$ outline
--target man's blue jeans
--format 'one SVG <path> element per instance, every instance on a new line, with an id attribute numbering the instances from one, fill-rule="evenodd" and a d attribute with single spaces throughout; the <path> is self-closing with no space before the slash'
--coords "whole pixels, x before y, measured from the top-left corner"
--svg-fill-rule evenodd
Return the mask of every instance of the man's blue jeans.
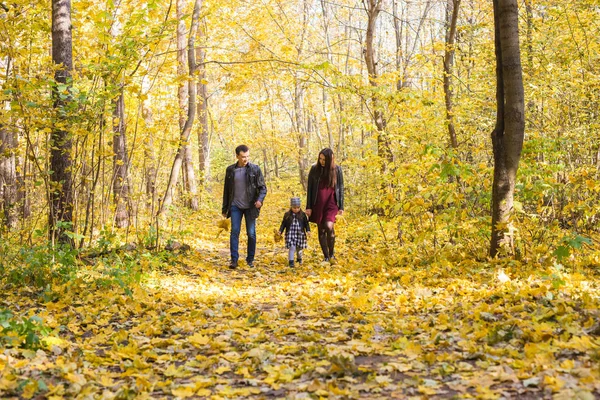
<path id="1" fill-rule="evenodd" d="M 256 219 L 253 215 L 253 210 L 249 209 L 239 209 L 236 205 L 232 204 L 231 207 L 231 222 L 230 245 L 231 260 L 237 261 L 239 257 L 239 238 L 241 227 L 242 215 L 245 218 L 246 230 L 248 238 L 248 244 L 246 262 L 253 262 L 256 248 L 256 232 L 255 225 Z"/>

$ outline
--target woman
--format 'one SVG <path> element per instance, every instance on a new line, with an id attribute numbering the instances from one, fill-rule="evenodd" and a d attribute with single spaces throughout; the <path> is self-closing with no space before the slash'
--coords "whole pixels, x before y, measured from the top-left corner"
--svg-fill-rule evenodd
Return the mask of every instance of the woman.
<path id="1" fill-rule="evenodd" d="M 325 261 L 333 262 L 334 257 L 334 252 L 335 238 L 334 225 L 337 214 L 343 214 L 344 206 L 344 189 L 343 176 L 341 168 L 335 164 L 333 150 L 326 148 L 320 151 L 317 163 L 311 167 L 308 178 L 307 196 L 305 213 L 309 216 L 309 220 L 318 225 L 318 237 Z"/>

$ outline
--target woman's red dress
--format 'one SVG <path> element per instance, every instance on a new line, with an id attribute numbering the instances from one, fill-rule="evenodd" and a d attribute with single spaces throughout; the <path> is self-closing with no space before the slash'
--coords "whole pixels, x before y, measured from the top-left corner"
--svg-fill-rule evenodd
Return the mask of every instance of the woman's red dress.
<path id="1" fill-rule="evenodd" d="M 327 186 L 324 182 L 320 182 L 318 187 L 317 198 L 312 210 L 309 221 L 319 224 L 323 221 L 335 222 L 336 216 L 339 210 L 335 198 L 335 193 L 334 188 Z"/>

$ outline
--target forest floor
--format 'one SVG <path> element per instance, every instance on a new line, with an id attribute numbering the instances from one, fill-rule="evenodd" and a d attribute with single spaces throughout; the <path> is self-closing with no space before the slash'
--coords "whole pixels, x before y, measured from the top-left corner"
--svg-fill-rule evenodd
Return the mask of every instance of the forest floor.
<path id="1" fill-rule="evenodd" d="M 208 218 L 197 217 L 194 233 L 188 237 L 189 251 L 142 255 L 136 262 L 143 272 L 140 281 L 123 288 L 90 278 L 101 261 L 79 271 L 79 277 L 40 295 L 38 290 L 2 286 L 0 308 L 20 316 L 37 316 L 29 327 L 23 322 L 20 329 L 0 324 L 0 398 L 116 398 L 307 399 L 318 398 L 405 399 L 496 398 L 533 399 L 592 399 L 600 397 L 600 322 L 597 266 L 540 272 L 538 267 L 515 263 L 466 260 L 451 262 L 441 255 L 425 263 L 417 260 L 413 265 L 407 253 L 400 263 L 381 242 L 361 246 L 348 239 L 353 223 L 348 216 L 338 227 L 338 263 L 321 263 L 315 236 L 310 239 L 304 264 L 293 269 L 287 267 L 287 252 L 271 238 L 281 215 L 267 212 L 259 224 L 259 249 L 254 269 L 241 262 L 238 270 L 228 270 L 228 237 Z M 9 346 L 9 338 L 37 331 L 42 339 L 38 347 Z"/>

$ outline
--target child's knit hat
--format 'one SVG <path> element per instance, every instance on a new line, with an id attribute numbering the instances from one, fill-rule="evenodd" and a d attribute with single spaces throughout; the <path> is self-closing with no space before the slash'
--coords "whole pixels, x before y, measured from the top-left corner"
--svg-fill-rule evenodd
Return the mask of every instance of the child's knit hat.
<path id="1" fill-rule="evenodd" d="M 301 203 L 301 201 L 299 197 L 292 197 L 290 201 L 290 206 L 293 207 L 300 207 Z"/>

